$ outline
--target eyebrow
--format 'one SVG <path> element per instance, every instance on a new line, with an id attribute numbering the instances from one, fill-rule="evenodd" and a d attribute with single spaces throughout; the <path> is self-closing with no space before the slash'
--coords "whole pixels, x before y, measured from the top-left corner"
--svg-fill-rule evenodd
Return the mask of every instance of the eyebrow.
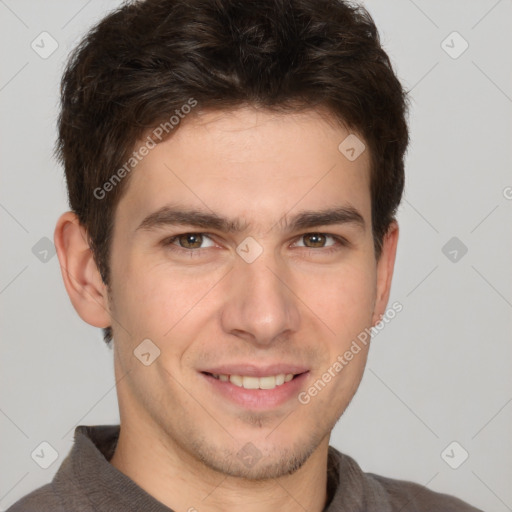
<path id="1" fill-rule="evenodd" d="M 215 213 L 201 210 L 167 206 L 163 207 L 145 217 L 135 231 L 149 231 L 167 226 L 191 226 L 203 229 L 212 229 L 228 233 L 238 233 L 246 231 L 251 225 L 239 219 L 232 219 L 221 216 Z M 366 225 L 364 218 L 358 210 L 351 206 L 341 206 L 320 210 L 308 210 L 300 212 L 290 218 L 283 216 L 277 223 L 283 232 L 292 232 L 324 225 L 351 224 L 365 232 Z"/>

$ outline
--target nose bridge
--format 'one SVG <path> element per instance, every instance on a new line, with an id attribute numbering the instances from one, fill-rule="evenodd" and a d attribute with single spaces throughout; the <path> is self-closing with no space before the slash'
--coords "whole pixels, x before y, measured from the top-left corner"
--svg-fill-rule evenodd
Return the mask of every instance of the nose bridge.
<path id="1" fill-rule="evenodd" d="M 232 271 L 231 276 L 229 297 L 222 315 L 225 330 L 259 344 L 268 344 L 288 331 L 294 331 L 298 329 L 299 315 L 296 298 L 286 284 L 290 277 L 283 262 L 277 258 L 273 251 L 268 250 L 263 252 L 252 262 L 245 261 L 243 257 L 238 258 Z"/>

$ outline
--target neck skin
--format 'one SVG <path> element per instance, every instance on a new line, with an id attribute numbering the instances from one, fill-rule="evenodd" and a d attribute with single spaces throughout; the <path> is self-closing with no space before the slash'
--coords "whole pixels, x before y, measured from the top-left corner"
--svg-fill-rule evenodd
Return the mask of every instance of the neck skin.
<path id="1" fill-rule="evenodd" d="M 116 449 L 110 463 L 156 499 L 173 510 L 192 512 L 230 512 L 234 511 L 255 512 L 275 510 L 296 512 L 300 508 L 313 512 L 323 512 L 327 501 L 327 461 L 329 442 L 329 437 L 325 438 L 300 469 L 293 474 L 267 481 L 253 481 L 224 475 L 209 468 L 171 442 L 161 442 L 158 436 L 148 435 L 148 425 L 135 422 L 125 422 L 121 419 L 122 426 Z"/>

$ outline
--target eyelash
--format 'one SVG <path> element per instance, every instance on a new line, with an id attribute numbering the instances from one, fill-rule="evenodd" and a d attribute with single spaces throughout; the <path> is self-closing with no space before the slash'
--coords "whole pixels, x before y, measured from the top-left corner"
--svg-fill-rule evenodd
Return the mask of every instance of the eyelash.
<path id="1" fill-rule="evenodd" d="M 201 235 L 206 236 L 213 241 L 213 234 L 202 232 L 184 232 L 165 239 L 161 242 L 163 246 L 174 252 L 183 253 L 190 255 L 190 257 L 208 248 L 203 248 L 189 249 L 178 246 L 172 243 L 182 236 L 187 235 Z M 322 235 L 334 239 L 338 244 L 326 247 L 300 247 L 315 253 L 322 249 L 322 254 L 330 254 L 339 251 L 341 248 L 349 246 L 349 242 L 343 237 L 329 233 L 317 232 L 307 232 L 299 236 L 298 240 L 308 235 Z"/>

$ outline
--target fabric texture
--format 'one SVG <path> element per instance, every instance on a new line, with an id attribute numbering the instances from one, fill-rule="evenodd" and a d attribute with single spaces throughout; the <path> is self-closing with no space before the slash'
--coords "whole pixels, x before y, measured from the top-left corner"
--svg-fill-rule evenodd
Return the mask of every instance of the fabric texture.
<path id="1" fill-rule="evenodd" d="M 6 512 L 172 512 L 172 510 L 151 496 L 109 462 L 114 453 L 120 430 L 119 424 L 96 426 L 78 426 L 75 430 L 74 445 L 50 483 L 33 491 L 12 505 Z M 418 484 L 406 481 L 392 479 L 370 473 L 364 473 L 353 459 L 330 446 L 328 458 L 328 503 L 323 512 L 483 512 L 454 497 L 431 491 Z"/>

